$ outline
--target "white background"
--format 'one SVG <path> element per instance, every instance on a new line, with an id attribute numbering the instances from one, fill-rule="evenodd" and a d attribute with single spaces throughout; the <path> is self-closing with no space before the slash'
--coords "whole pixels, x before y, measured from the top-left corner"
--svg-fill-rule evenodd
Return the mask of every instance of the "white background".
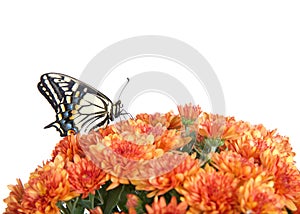
<path id="1" fill-rule="evenodd" d="M 299 99 L 300 86 L 297 74 L 300 70 L 300 5 L 297 1 L 189 1 L 185 4 L 174 1 L 140 1 L 112 1 L 106 4 L 95 1 L 50 1 L 13 1 L 0 3 L 0 86 L 1 140 L 0 161 L 1 165 L 0 196 L 1 200 L 8 195 L 7 184 L 15 184 L 15 178 L 19 177 L 25 181 L 38 164 L 50 157 L 50 153 L 60 138 L 55 129 L 44 130 L 43 127 L 54 120 L 54 112 L 51 107 L 38 91 L 36 85 L 41 74 L 47 72 L 59 72 L 78 77 L 92 58 L 104 48 L 120 40 L 141 35 L 161 35 L 176 38 L 187 43 L 197 49 L 211 64 L 221 83 L 225 95 L 227 115 L 232 115 L 239 119 L 249 121 L 255 124 L 262 123 L 269 129 L 277 128 L 280 134 L 289 136 L 295 152 L 298 152 L 300 140 L 299 131 L 300 108 Z M 106 87 L 102 91 L 110 96 L 110 89 Z M 123 78 L 115 81 L 118 86 L 124 82 Z M 0 211 L 4 210 L 4 204 L 0 203 Z M 300 159 L 298 154 L 296 158 L 299 167 Z"/>

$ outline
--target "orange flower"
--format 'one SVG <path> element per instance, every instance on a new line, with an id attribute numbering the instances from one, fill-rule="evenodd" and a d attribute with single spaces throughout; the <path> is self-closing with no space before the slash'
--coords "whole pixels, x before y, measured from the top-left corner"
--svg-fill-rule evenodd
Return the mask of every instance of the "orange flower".
<path id="1" fill-rule="evenodd" d="M 127 133 L 140 135 L 138 134 L 148 133 L 152 126 L 152 125 L 147 123 L 144 121 L 138 119 L 136 120 L 132 120 L 130 119 L 126 121 L 121 121 L 112 125 L 112 130 L 114 130 L 114 132 L 107 135 L 105 136 L 108 136 L 112 134 L 118 134 L 124 136 L 124 134 L 127 135 Z"/>
<path id="2" fill-rule="evenodd" d="M 110 189 L 117 187 L 120 183 L 126 184 L 130 184 L 127 178 L 129 174 L 133 173 L 136 169 L 136 161 L 131 160 L 123 157 L 115 153 L 113 150 L 99 142 L 97 145 L 91 145 L 89 149 L 89 151 L 87 151 L 87 155 L 92 162 L 97 166 L 105 172 L 105 173 L 110 174 L 111 179 L 113 183 L 110 187 Z"/>
<path id="3" fill-rule="evenodd" d="M 150 124 L 148 124 L 141 120 L 137 120 L 135 121 L 131 120 L 129 121 L 125 121 L 118 123 L 114 124 L 117 130 L 117 132 L 113 133 L 117 135 L 119 139 L 121 139 L 132 142 L 138 145 L 147 145 L 152 144 L 159 139 L 163 132 L 167 130 L 167 128 L 158 123 L 154 127 Z M 111 138 L 112 134 L 107 136 Z"/>
<path id="4" fill-rule="evenodd" d="M 187 208 L 188 204 L 187 206 L 186 202 L 181 202 L 178 204 L 175 196 L 172 196 L 172 197 L 169 203 L 167 204 L 165 199 L 163 196 L 158 199 L 158 197 L 156 197 L 155 196 L 154 201 L 151 206 L 147 204 L 145 207 L 147 211 L 148 214 L 182 214 L 186 213 Z"/>
<path id="5" fill-rule="evenodd" d="M 165 152 L 182 147 L 187 144 L 191 141 L 191 137 L 187 137 L 181 136 L 181 134 L 179 131 L 175 130 L 166 130 L 166 132 L 165 130 L 157 141 L 155 141 L 155 143 L 156 147 L 163 150 Z"/>
<path id="6" fill-rule="evenodd" d="M 54 152 L 53 150 L 52 155 L 52 160 L 54 160 L 57 155 L 61 155 L 65 159 L 71 161 L 73 161 L 73 157 L 77 154 L 81 156 L 79 157 L 84 157 L 85 155 L 79 144 L 78 137 L 79 139 L 79 135 L 69 135 L 65 137 L 55 146 Z"/>
<path id="7" fill-rule="evenodd" d="M 279 155 L 274 154 L 269 150 L 268 149 L 260 155 L 262 166 L 274 176 L 274 185 L 275 193 L 280 196 L 281 201 L 283 201 L 286 207 L 293 211 L 297 210 L 296 205 L 298 198 L 299 200 L 300 186 L 300 173 L 296 166 L 290 163 L 285 162 Z"/>
<path id="8" fill-rule="evenodd" d="M 239 154 L 243 157 L 247 159 L 251 159 L 252 158 L 254 159 L 254 163 L 260 164 L 260 154 L 264 151 L 270 148 L 270 146 L 268 146 L 265 140 L 259 139 L 255 140 L 247 139 L 239 139 L 235 142 L 228 146 L 228 150 L 230 150 L 235 152 Z"/>
<path id="9" fill-rule="evenodd" d="M 198 133 L 199 137 L 201 136 L 211 138 L 220 138 L 224 140 L 231 140 L 236 139 L 241 136 L 243 135 L 244 131 L 248 128 L 248 124 L 243 122 L 244 121 L 237 121 L 232 117 L 225 117 L 221 115 L 211 114 L 210 114 L 203 112 L 200 117 L 199 120 L 199 129 Z"/>
<path id="10" fill-rule="evenodd" d="M 94 130 L 90 131 L 88 134 L 82 135 L 77 134 L 77 140 L 82 150 L 85 155 L 81 157 L 86 157 L 86 151 L 88 151 L 90 146 L 92 145 L 96 145 L 99 141 L 103 140 L 103 138 L 107 135 L 112 134 L 114 133 L 114 129 L 113 131 L 112 126 L 109 126 L 104 129 L 101 128 L 96 131 Z"/>
<path id="11" fill-rule="evenodd" d="M 166 127 L 169 129 L 173 129 L 180 130 L 182 126 L 181 119 L 181 118 L 179 115 L 175 115 L 173 112 L 169 112 L 164 115 L 166 118 L 167 122 Z"/>
<path id="12" fill-rule="evenodd" d="M 100 134 L 92 132 L 87 136 L 82 136 L 80 140 L 86 154 L 96 165 L 107 173 L 111 175 L 111 179 L 113 183 L 108 187 L 111 189 L 117 187 L 119 183 L 128 184 L 129 180 L 144 179 L 168 172 L 174 168 L 184 159 L 186 155 L 177 153 L 173 151 L 189 142 L 190 138 L 189 137 L 183 138 L 178 130 L 169 130 L 160 123 L 152 121 L 154 125 L 145 122 L 139 119 L 135 120 L 130 120 L 117 123 L 109 127 L 110 132 L 106 132 L 102 129 L 99 130 Z M 173 158 L 172 162 L 166 159 L 172 156 Z M 152 117 L 155 118 L 161 119 L 160 115 Z M 108 134 L 105 137 L 104 133 Z"/>
<path id="13" fill-rule="evenodd" d="M 130 121 L 128 123 L 122 122 L 115 126 L 113 125 L 106 128 L 110 130 L 106 132 L 105 129 L 99 129 L 99 132 L 92 132 L 80 138 L 80 144 L 83 145 L 84 150 L 87 156 L 92 161 L 101 169 L 105 172 L 110 174 L 114 179 L 114 181 L 110 188 L 114 188 L 118 186 L 119 182 L 128 184 L 129 182 L 126 178 L 125 180 L 127 174 L 133 172 L 135 169 L 136 165 L 135 161 L 127 158 L 138 158 L 138 157 L 147 159 L 146 155 L 152 154 L 147 152 L 149 152 L 149 146 L 154 148 L 154 146 L 148 145 L 143 146 L 143 145 L 140 146 L 123 139 L 125 137 L 131 140 L 130 133 L 135 128 L 130 126 L 130 122 L 134 124 L 134 121 Z M 135 139 L 134 135 L 132 139 Z"/>
<path id="14" fill-rule="evenodd" d="M 136 115 L 136 119 L 139 120 L 139 119 L 143 121 L 152 126 L 156 126 L 157 124 L 161 124 L 161 125 L 166 127 L 169 126 L 169 121 L 168 123 L 167 119 L 164 114 L 158 113 L 154 113 L 156 114 L 140 114 Z"/>
<path id="15" fill-rule="evenodd" d="M 138 120 L 141 120 L 149 124 L 149 122 L 150 114 L 145 113 L 141 113 L 139 114 L 138 114 L 134 117 Z"/>
<path id="16" fill-rule="evenodd" d="M 265 183 L 260 175 L 255 178 L 251 178 L 243 184 L 244 185 L 239 188 L 238 192 L 240 207 L 242 212 L 245 213 L 251 211 L 251 213 L 288 213 L 283 211 L 284 206 L 284 202 L 280 198 L 275 192 L 273 187 L 274 183 L 270 182 Z"/>
<path id="17" fill-rule="evenodd" d="M 153 157 L 155 153 L 155 148 L 154 141 L 156 136 L 151 133 L 144 133 L 147 132 L 151 132 L 152 128 L 147 125 L 137 123 L 132 128 L 135 130 L 125 131 L 122 133 L 111 135 L 106 136 L 103 140 L 103 144 L 108 147 L 114 152 L 118 155 L 122 156 L 122 157 L 134 160 L 149 159 Z"/>
<path id="18" fill-rule="evenodd" d="M 187 104 L 183 106 L 179 105 L 178 108 L 178 110 L 180 115 L 182 124 L 183 124 L 181 132 L 182 132 L 182 136 L 189 136 L 191 141 L 188 145 L 187 142 L 185 145 L 181 146 L 182 151 L 190 152 L 196 141 L 198 129 L 199 127 L 198 120 L 199 116 L 202 112 L 200 107 L 198 106 L 199 105 L 195 106 L 191 104 L 187 105 Z"/>
<path id="19" fill-rule="evenodd" d="M 245 181 L 251 178 L 255 177 L 263 172 L 263 171 L 262 167 L 259 167 L 259 165 L 255 163 L 253 158 L 248 159 L 243 157 L 239 154 L 231 151 L 223 151 L 220 153 L 214 153 L 212 157 L 212 162 L 213 166 L 217 168 L 219 170 L 225 173 L 231 173 L 235 175 L 238 178 L 244 181 Z"/>
<path id="20" fill-rule="evenodd" d="M 67 201 L 77 196 L 78 194 L 70 190 L 70 185 L 68 179 L 68 174 L 64 167 L 64 160 L 62 156 L 58 155 L 54 160 L 54 162 L 49 162 L 41 168 L 34 173 L 32 173 L 31 178 L 25 188 L 25 193 L 23 198 L 22 205 L 25 211 L 29 213 L 40 213 L 55 214 L 59 212 L 59 211 L 56 205 L 57 201 Z"/>
<path id="21" fill-rule="evenodd" d="M 24 187 L 20 179 L 17 179 L 17 184 L 15 185 L 9 185 L 8 187 L 11 191 L 9 195 L 10 196 L 3 200 L 7 205 L 7 207 L 4 213 L 5 214 L 24 213 L 25 213 L 22 208 L 21 204 L 23 199 L 24 191 Z"/>
<path id="22" fill-rule="evenodd" d="M 207 165 L 206 165 L 205 169 L 200 168 L 199 173 L 193 175 L 185 178 L 182 186 L 175 188 L 179 193 L 183 195 L 182 200 L 186 201 L 189 206 L 190 206 L 189 213 L 218 213 L 239 213 L 237 201 L 237 196 L 236 192 L 238 187 L 239 181 L 233 174 L 217 171 L 213 168 Z"/>
<path id="23" fill-rule="evenodd" d="M 103 139 L 105 136 L 109 136 L 108 135 L 117 133 L 118 131 L 114 125 L 110 125 L 104 128 L 100 128 L 98 131 L 101 137 L 100 138 L 102 137 Z M 96 130 L 96 132 L 93 131 L 88 134 L 90 135 L 90 133 L 92 133 L 92 136 L 96 134 L 98 134 Z"/>
<path id="24" fill-rule="evenodd" d="M 180 105 L 177 107 L 180 115 L 183 120 L 187 120 L 192 122 L 193 123 L 198 118 L 202 111 L 201 110 L 200 106 L 198 105 L 195 106 L 190 103 L 189 105 L 185 104 L 184 106 Z"/>
<path id="25" fill-rule="evenodd" d="M 243 123 L 243 125 L 241 124 L 238 126 L 244 126 L 243 131 L 243 135 L 239 136 L 239 138 L 225 140 L 224 149 L 232 150 L 237 152 L 241 154 L 245 157 L 253 157 L 257 160 L 259 154 L 267 148 L 269 148 L 274 151 L 277 150 L 278 154 L 283 158 L 291 160 L 295 155 L 295 154 L 292 150 L 291 146 L 287 137 L 280 136 L 279 134 L 276 134 L 276 130 L 269 131 L 262 125 L 251 125 L 247 123 Z"/>
<path id="26" fill-rule="evenodd" d="M 181 162 L 180 162 L 178 166 L 165 174 L 158 174 L 158 176 L 149 178 L 150 179 L 144 180 L 131 180 L 132 184 L 134 184 L 135 185 L 137 190 L 139 190 L 152 191 L 146 197 L 150 197 L 162 195 L 181 184 L 184 180 L 186 178 L 192 175 L 197 173 L 200 167 L 197 159 L 195 159 L 196 154 L 191 155 L 193 156 L 188 156 Z M 165 160 L 169 162 L 175 161 L 176 162 L 175 156 L 173 157 L 171 156 Z M 155 167 L 152 168 L 155 169 Z"/>
<path id="27" fill-rule="evenodd" d="M 99 189 L 101 185 L 103 185 L 108 179 L 109 178 L 104 171 L 95 165 L 92 161 L 88 160 L 85 158 L 81 158 L 77 155 L 75 155 L 74 158 L 74 163 L 72 162 L 68 162 L 67 167 L 67 171 L 69 174 L 69 181 L 72 189 L 79 194 L 82 194 L 82 198 L 86 198 L 87 197 L 89 193 L 94 194 L 95 194 L 95 190 Z"/>
<path id="28" fill-rule="evenodd" d="M 127 200 L 126 205 L 129 214 L 137 214 L 137 210 L 141 210 L 143 209 L 142 205 L 142 201 L 141 200 L 137 195 L 133 194 L 127 194 L 126 196 Z"/>
<path id="29" fill-rule="evenodd" d="M 281 158 L 284 159 L 289 162 L 293 162 L 293 158 L 295 155 L 295 154 L 292 150 L 291 144 L 289 142 L 289 138 L 284 136 L 282 136 L 276 133 L 276 130 L 272 130 L 274 131 L 268 132 L 268 134 L 264 138 L 272 150 L 276 151 Z"/>
<path id="30" fill-rule="evenodd" d="M 148 159 L 152 158 L 153 157 L 152 153 L 154 153 L 155 148 L 153 145 L 149 144 L 144 145 L 140 145 L 124 140 L 120 140 L 116 139 L 118 140 L 113 140 L 110 147 L 112 150 L 114 152 L 119 155 L 120 155 L 125 158 L 133 160 Z"/>
<path id="31" fill-rule="evenodd" d="M 169 112 L 165 114 L 155 113 L 157 114 L 145 114 L 147 113 L 141 114 L 137 114 L 136 116 L 136 120 L 141 120 L 147 123 L 152 125 L 153 126 L 157 126 L 155 125 L 160 124 L 168 129 L 175 129 L 179 130 L 180 129 L 182 125 L 181 123 L 181 119 L 179 115 L 174 115 L 174 113 L 173 112 Z"/>
<path id="32" fill-rule="evenodd" d="M 92 145 L 89 147 L 89 151 L 85 151 L 87 155 L 95 164 L 106 172 L 116 177 L 123 178 L 127 178 L 129 175 L 137 170 L 140 159 L 145 160 L 152 158 L 155 154 L 155 147 L 150 144 L 142 145 L 138 145 L 121 139 L 115 135 L 111 135 L 106 137 L 103 141 L 98 142 L 96 145 Z"/>
<path id="33" fill-rule="evenodd" d="M 159 122 L 162 117 L 158 114 L 154 114 L 152 118 L 150 114 L 150 119 L 151 124 L 148 124 L 138 118 L 136 121 L 131 120 L 127 122 L 123 122 L 115 124 L 118 130 L 117 136 L 112 135 L 106 136 L 110 138 L 114 137 L 116 140 L 125 140 L 131 142 L 140 146 L 139 151 L 144 146 L 143 150 L 148 154 L 142 157 L 130 151 L 130 154 L 137 159 L 149 159 L 157 156 L 156 154 L 162 154 L 158 151 L 155 151 L 155 154 L 151 156 L 149 155 L 154 153 L 153 149 L 161 149 L 166 152 L 172 149 L 176 149 L 183 146 L 189 142 L 191 138 L 187 137 L 185 138 L 181 136 L 181 132 L 175 129 L 168 129 Z M 112 147 L 117 142 L 106 142 L 106 146 L 107 145 Z M 128 142 L 122 142 L 118 144 L 128 144 Z M 152 144 L 156 147 L 151 147 Z M 129 146 L 123 146 L 124 148 L 128 147 Z M 138 146 L 135 147 L 138 148 Z"/>

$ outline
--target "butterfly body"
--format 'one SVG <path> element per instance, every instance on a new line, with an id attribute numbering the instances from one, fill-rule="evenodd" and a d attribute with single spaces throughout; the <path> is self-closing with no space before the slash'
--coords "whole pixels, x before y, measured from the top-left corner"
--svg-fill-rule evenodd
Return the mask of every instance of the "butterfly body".
<path id="1" fill-rule="evenodd" d="M 94 88 L 83 82 L 67 75 L 56 73 L 46 73 L 41 76 L 41 80 L 38 84 L 38 88 L 41 93 L 48 101 L 56 112 L 56 120 L 45 127 L 45 128 L 54 127 L 59 131 L 61 136 L 65 136 L 71 133 L 77 133 L 80 131 L 87 132 L 98 127 L 105 127 L 117 117 L 121 115 L 121 101 L 114 103 L 106 96 Z"/>

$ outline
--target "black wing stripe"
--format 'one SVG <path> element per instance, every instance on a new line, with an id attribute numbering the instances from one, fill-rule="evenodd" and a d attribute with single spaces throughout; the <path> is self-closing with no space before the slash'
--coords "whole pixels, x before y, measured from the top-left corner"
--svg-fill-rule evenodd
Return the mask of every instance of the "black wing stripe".
<path id="1" fill-rule="evenodd" d="M 98 115 L 98 116 L 96 115 L 92 116 L 91 115 L 87 116 L 87 119 L 83 122 L 81 127 L 85 129 L 83 130 L 86 131 L 93 129 L 95 126 L 98 127 L 102 127 L 103 125 L 107 125 L 109 120 L 108 119 L 107 115 L 101 115 L 103 116 Z M 95 125 L 94 125 L 96 121 L 97 121 L 97 125 Z"/>
<path id="2" fill-rule="evenodd" d="M 108 115 L 102 115 L 102 117 L 98 116 L 98 117 L 95 116 L 89 119 L 89 122 L 85 129 L 85 131 L 91 130 L 96 128 L 99 127 L 107 126 L 108 122 L 109 124 L 109 119 Z M 85 127 L 84 125 L 83 127 Z"/>
<path id="3" fill-rule="evenodd" d="M 59 88 L 49 79 L 47 74 L 41 76 L 41 81 L 38 85 L 38 87 L 39 91 L 43 94 L 55 110 L 63 98 L 63 96 Z"/>
<path id="4" fill-rule="evenodd" d="M 57 103 L 54 98 L 53 95 L 52 95 L 50 90 L 46 87 L 44 85 L 41 81 L 38 85 L 38 88 L 41 94 L 44 96 L 54 109 L 57 107 Z"/>

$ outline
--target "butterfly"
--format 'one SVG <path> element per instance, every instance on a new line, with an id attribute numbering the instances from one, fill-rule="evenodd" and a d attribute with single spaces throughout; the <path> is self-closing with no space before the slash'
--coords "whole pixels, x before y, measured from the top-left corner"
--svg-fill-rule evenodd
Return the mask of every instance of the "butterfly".
<path id="1" fill-rule="evenodd" d="M 115 104 L 106 96 L 91 86 L 79 80 L 64 74 L 56 73 L 46 73 L 41 76 L 40 81 L 37 86 L 40 92 L 48 101 L 56 112 L 56 120 L 45 127 L 45 128 L 54 127 L 60 132 L 60 136 L 66 136 L 72 133 L 77 133 L 82 131 L 86 133 L 93 129 L 106 127 L 111 121 L 123 114 L 122 104 L 119 99 Z"/>

